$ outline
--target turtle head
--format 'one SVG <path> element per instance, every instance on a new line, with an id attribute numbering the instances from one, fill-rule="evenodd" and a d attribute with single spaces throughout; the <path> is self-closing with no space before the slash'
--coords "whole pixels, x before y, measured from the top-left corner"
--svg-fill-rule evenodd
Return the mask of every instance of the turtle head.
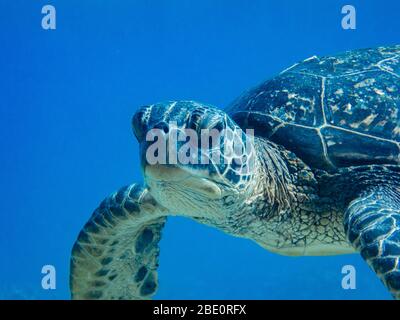
<path id="1" fill-rule="evenodd" d="M 140 143 L 141 165 L 145 180 L 153 196 L 163 205 L 172 211 L 180 214 L 199 215 L 209 206 L 211 212 L 216 212 L 218 206 L 223 205 L 225 199 L 235 194 L 237 201 L 242 201 L 240 195 L 245 195 L 254 172 L 255 153 L 253 147 L 251 132 L 245 132 L 224 112 L 211 106 L 191 101 L 177 101 L 142 107 L 135 114 L 132 121 L 134 133 Z"/>

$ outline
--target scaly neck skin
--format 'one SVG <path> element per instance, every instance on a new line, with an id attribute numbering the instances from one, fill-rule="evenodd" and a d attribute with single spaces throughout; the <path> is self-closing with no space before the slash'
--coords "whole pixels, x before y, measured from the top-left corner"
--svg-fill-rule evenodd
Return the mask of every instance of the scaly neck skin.
<path id="1" fill-rule="evenodd" d="M 255 169 L 253 174 L 246 189 L 236 194 L 236 201 L 231 205 L 227 203 L 222 204 L 228 213 L 227 219 L 229 223 L 227 225 L 246 225 L 259 224 L 261 220 L 263 224 L 273 218 L 289 210 L 292 203 L 296 200 L 292 194 L 295 189 L 293 171 L 293 163 L 290 167 L 290 160 L 285 151 L 269 141 L 256 137 L 254 141 L 256 153 L 256 158 Z M 246 228 L 242 231 L 234 228 L 229 228 L 229 232 L 238 236 L 242 236 L 247 237 L 249 232 L 252 238 L 251 228 Z M 290 155 L 295 158 L 293 154 Z"/>
<path id="2" fill-rule="evenodd" d="M 265 248 L 273 252 L 288 255 L 324 255 L 353 252 L 345 238 L 343 230 L 342 213 L 336 210 L 331 202 L 324 204 L 318 194 L 318 183 L 311 169 L 291 152 L 270 142 L 258 137 L 255 141 L 258 158 L 257 171 L 248 189 L 248 194 L 240 207 L 232 208 L 230 212 L 230 221 L 229 225 L 234 227 L 226 231 L 239 236 L 252 239 Z"/>
<path id="3" fill-rule="evenodd" d="M 286 210 L 290 207 L 290 203 L 294 200 L 290 192 L 294 187 L 293 182 L 294 178 L 290 169 L 288 156 L 284 154 L 283 150 L 274 144 L 263 139 L 256 139 L 255 141 L 257 153 L 257 158 L 259 162 L 257 165 L 258 170 L 254 178 L 254 184 L 253 191 L 249 198 L 250 201 L 262 201 L 265 205 L 262 211 L 255 213 L 261 217 L 267 218 Z"/>
<path id="4" fill-rule="evenodd" d="M 255 140 L 258 160 L 257 167 L 257 171 L 254 177 L 252 185 L 249 189 L 248 203 L 257 202 L 263 202 L 262 210 L 253 213 L 261 218 L 268 219 L 291 210 L 299 202 L 303 203 L 304 207 L 315 200 L 317 189 L 317 183 L 310 168 L 306 165 L 293 153 L 266 140 L 259 138 Z"/>

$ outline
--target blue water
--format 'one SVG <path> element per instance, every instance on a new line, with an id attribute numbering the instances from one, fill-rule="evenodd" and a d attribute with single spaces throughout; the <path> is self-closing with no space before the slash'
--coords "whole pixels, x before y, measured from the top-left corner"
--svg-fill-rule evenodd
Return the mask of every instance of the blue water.
<path id="1" fill-rule="evenodd" d="M 79 230 L 102 199 L 120 186 L 142 180 L 138 164 L 138 146 L 131 132 L 130 119 L 138 105 L 173 99 L 193 99 L 223 107 L 244 90 L 273 75 L 294 63 L 315 54 L 326 55 L 350 49 L 400 43 L 400 2 L 396 0 L 351 0 L 357 11 L 357 30 L 341 29 L 341 8 L 346 1 L 308 1 L 304 0 L 256 1 L 187 1 L 159 0 L 155 1 L 1 0 L 0 5 L 0 218 L 0 298 L 69 299 L 68 281 L 70 250 Z M 384 287 L 358 255 L 289 258 L 269 253 L 250 241 L 231 237 L 221 232 L 183 218 L 170 218 L 162 238 L 159 275 L 161 285 L 155 298 L 334 299 L 390 298 Z M 55 5 L 57 12 L 57 30 L 44 31 L 41 27 L 41 7 L 46 4 Z M 57 273 L 57 290 L 41 289 L 41 267 L 47 264 L 55 265 Z M 343 290 L 341 268 L 347 264 L 354 265 L 357 271 L 357 290 Z"/>

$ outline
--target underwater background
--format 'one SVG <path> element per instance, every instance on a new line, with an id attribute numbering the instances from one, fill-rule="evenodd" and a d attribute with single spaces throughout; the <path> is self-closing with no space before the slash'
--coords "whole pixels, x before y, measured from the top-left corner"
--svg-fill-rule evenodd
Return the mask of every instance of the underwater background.
<path id="1" fill-rule="evenodd" d="M 165 100 L 191 99 L 224 107 L 246 89 L 276 74 L 294 63 L 314 55 L 330 55 L 351 49 L 400 44 L 399 0 L 360 1 L 260 0 L 180 1 L 176 0 L 130 1 L 84 0 L 44 1 L 0 0 L 0 178 L 0 299 L 69 299 L 68 283 L 70 251 L 79 231 L 103 198 L 123 185 L 142 181 L 139 165 L 138 145 L 131 131 L 131 117 L 139 106 Z M 358 254 L 328 257 L 286 257 L 270 253 L 250 241 L 233 237 L 185 218 L 173 217 L 168 220 L 161 243 L 158 299 L 387 299 L 391 296 Z M 44 30 L 41 26 L 41 8 L 48 3 L 57 9 L 57 30 Z M 45 290 L 41 288 L 42 265 L 54 265 L 57 273 L 56 290 Z M 357 11 L 357 30 L 343 30 L 341 8 L 347 4 L 353 5 Z M 356 290 L 344 290 L 341 285 L 343 265 L 353 265 L 357 272 Z"/>

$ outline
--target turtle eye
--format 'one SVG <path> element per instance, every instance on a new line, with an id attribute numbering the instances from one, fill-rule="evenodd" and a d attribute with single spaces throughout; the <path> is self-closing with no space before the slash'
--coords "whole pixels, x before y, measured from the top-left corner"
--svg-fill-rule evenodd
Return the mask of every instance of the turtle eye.
<path id="1" fill-rule="evenodd" d="M 211 130 L 212 129 L 219 130 L 217 131 L 221 132 L 225 129 L 225 125 L 223 121 L 221 120 L 223 119 L 217 119 L 216 122 L 211 125 L 209 129 Z"/>
<path id="2" fill-rule="evenodd" d="M 187 128 L 190 129 L 192 129 L 196 131 L 199 129 L 201 124 L 204 117 L 204 110 L 200 109 L 197 109 L 192 112 L 192 113 L 187 124 Z"/>
<path id="3" fill-rule="evenodd" d="M 193 129 L 199 133 L 202 129 L 210 129 L 208 130 L 214 129 L 220 132 L 225 129 L 226 126 L 224 118 L 221 114 L 212 112 L 208 112 L 202 108 L 197 108 L 199 109 L 194 110 L 190 116 L 187 126 L 187 128 Z"/>

